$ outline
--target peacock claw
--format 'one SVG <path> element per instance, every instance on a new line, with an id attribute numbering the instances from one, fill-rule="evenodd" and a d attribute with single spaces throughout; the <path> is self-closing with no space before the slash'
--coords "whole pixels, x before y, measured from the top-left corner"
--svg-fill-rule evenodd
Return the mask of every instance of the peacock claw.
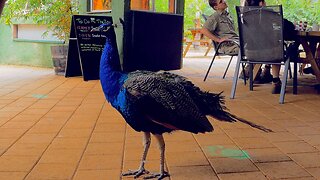
<path id="1" fill-rule="evenodd" d="M 134 170 L 131 170 L 127 171 L 129 172 L 123 173 L 122 172 L 122 176 L 127 176 L 134 175 L 134 178 L 137 178 L 144 174 L 149 174 L 149 171 L 148 171 L 144 169 L 140 169 L 136 170 L 132 171 Z"/>
<path id="2" fill-rule="evenodd" d="M 153 174 L 149 176 L 143 178 L 143 179 L 147 179 L 158 178 L 158 180 L 160 180 L 166 177 L 169 177 L 170 176 L 169 173 L 164 171 L 163 173 L 159 173 Z"/>

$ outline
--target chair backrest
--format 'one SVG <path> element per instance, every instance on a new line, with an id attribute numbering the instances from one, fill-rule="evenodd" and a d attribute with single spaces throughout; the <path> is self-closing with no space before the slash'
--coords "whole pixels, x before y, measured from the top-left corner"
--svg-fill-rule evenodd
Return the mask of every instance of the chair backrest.
<path id="1" fill-rule="evenodd" d="M 262 7 L 250 6 L 238 6 L 236 7 L 238 22 L 240 44 L 240 48 L 242 59 L 254 62 L 281 62 L 284 58 L 284 53 L 283 30 L 283 20 L 282 5 L 278 6 L 266 6 Z"/>

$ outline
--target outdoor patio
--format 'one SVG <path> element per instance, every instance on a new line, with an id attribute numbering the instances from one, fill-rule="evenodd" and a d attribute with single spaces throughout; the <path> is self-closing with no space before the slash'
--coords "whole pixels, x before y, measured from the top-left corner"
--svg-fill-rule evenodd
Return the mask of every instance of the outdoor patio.
<path id="1" fill-rule="evenodd" d="M 119 113 L 106 102 L 98 80 L 85 82 L 81 77 L 66 78 L 54 75 L 53 69 L 47 69 L 28 67 L 0 66 L 0 179 L 7 180 L 26 179 L 31 180 L 50 179 L 59 180 L 66 179 L 85 180 L 134 179 L 130 177 L 120 177 L 121 172 L 138 167 L 142 151 L 142 134 L 133 131 L 125 122 Z M 184 68 L 175 72 L 187 77 L 203 89 L 215 92 L 224 91 L 227 106 L 233 114 L 274 130 L 269 134 L 240 123 L 222 123 L 209 118 L 215 128 L 214 133 L 200 134 L 194 134 L 183 132 L 175 132 L 171 134 L 165 134 L 166 146 L 166 168 L 172 177 L 165 179 L 178 180 L 251 179 L 320 179 L 320 96 L 314 88 L 315 78 L 311 75 L 298 76 L 298 95 L 292 95 L 292 81 L 289 80 L 284 104 L 279 104 L 279 95 L 271 95 L 271 84 L 255 85 L 253 93 L 249 91 L 247 86 L 243 86 L 243 81 L 239 81 L 235 100 L 229 99 L 235 61 L 234 60 L 225 79 L 221 78 L 227 62 L 225 58 L 217 59 L 207 81 L 203 83 L 203 78 L 212 57 L 212 51 L 208 57 L 203 57 L 204 49 L 191 49 L 184 60 Z M 145 167 L 152 172 L 157 172 L 159 168 L 159 152 L 156 144 L 153 140 Z"/>

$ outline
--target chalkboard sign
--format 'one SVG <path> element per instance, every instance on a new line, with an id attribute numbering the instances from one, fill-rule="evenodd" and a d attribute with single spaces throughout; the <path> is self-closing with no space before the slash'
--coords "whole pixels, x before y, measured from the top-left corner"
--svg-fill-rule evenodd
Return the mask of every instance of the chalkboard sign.
<path id="1" fill-rule="evenodd" d="M 69 43 L 69 47 L 65 77 L 82 76 L 85 81 L 99 79 L 99 67 L 101 54 L 105 44 L 106 40 L 106 32 L 91 32 L 92 29 L 108 21 L 112 23 L 112 17 L 103 16 L 85 15 L 73 15 L 72 20 L 71 29 Z"/>

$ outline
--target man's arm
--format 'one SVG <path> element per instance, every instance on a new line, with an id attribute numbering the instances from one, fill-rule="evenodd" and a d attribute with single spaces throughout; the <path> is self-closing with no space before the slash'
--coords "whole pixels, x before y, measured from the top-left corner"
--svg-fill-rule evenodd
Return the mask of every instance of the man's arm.
<path id="1" fill-rule="evenodd" d="M 220 43 L 228 39 L 229 38 L 224 37 L 220 38 L 211 33 L 207 28 L 203 27 L 201 30 L 202 35 L 203 34 L 210 39 L 218 43 Z"/>

